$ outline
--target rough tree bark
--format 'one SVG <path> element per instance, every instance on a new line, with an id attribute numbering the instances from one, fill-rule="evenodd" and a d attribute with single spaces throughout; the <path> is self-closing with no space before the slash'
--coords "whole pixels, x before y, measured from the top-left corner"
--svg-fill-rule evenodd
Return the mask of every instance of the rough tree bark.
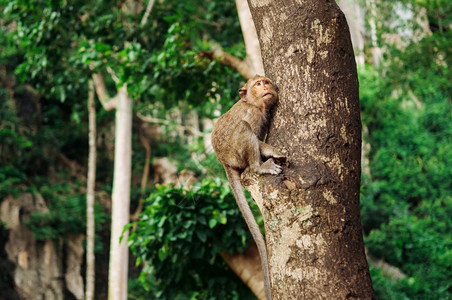
<path id="1" fill-rule="evenodd" d="M 242 181 L 260 207 L 264 220 L 274 299 L 373 299 L 374 295 L 364 250 L 359 205 L 360 178 L 361 130 L 357 72 L 349 31 L 345 18 L 334 0 L 288 0 L 282 1 L 248 0 L 258 34 L 266 75 L 274 80 L 280 89 L 280 102 L 276 108 L 267 141 L 287 155 L 290 163 L 281 176 L 258 176 L 248 173 L 243 174 Z"/>

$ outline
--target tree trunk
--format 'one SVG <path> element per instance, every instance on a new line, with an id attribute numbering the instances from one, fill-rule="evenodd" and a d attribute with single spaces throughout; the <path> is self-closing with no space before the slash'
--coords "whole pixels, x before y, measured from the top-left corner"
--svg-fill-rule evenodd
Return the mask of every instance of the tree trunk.
<path id="1" fill-rule="evenodd" d="M 116 112 L 115 137 L 114 179 L 113 182 L 112 207 L 111 242 L 110 240 L 109 287 L 108 300 L 123 300 L 127 298 L 128 249 L 127 244 L 128 232 L 124 232 L 121 242 L 120 240 L 124 227 L 129 221 L 130 197 L 131 169 L 131 148 L 132 126 L 132 101 L 129 97 L 125 83 L 118 93 L 118 104 Z"/>
<path id="2" fill-rule="evenodd" d="M 348 27 L 344 16 L 335 2 L 326 0 L 284 1 L 248 0 L 259 37 L 266 74 L 280 87 L 280 101 L 276 108 L 267 141 L 288 156 L 289 164 L 279 178 L 245 173 L 242 181 L 260 207 L 264 220 L 274 299 L 373 299 L 374 295 L 364 250 L 359 205 L 360 180 L 361 130 L 358 83 L 355 61 Z"/>
<path id="3" fill-rule="evenodd" d="M 94 247 L 95 225 L 94 211 L 95 193 L 96 165 L 96 111 L 94 99 L 94 89 L 93 82 L 90 80 L 89 87 L 88 103 L 89 123 L 89 155 L 88 164 L 87 187 L 87 224 L 86 259 L 86 300 L 90 300 L 94 299 L 95 283 L 95 264 Z"/>

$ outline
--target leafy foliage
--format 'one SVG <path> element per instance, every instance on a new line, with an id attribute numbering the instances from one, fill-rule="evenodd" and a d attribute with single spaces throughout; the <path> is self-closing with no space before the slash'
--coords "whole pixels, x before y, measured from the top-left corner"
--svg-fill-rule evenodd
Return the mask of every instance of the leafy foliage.
<path id="1" fill-rule="evenodd" d="M 57 240 L 62 237 L 67 237 L 73 234 L 83 234 L 86 230 L 85 222 L 86 218 L 86 199 L 85 195 L 75 192 L 76 187 L 66 183 L 49 186 L 45 185 L 40 188 L 39 192 L 46 201 L 49 210 L 45 212 L 33 213 L 30 215 L 30 219 L 25 221 L 26 225 L 30 227 L 33 231 L 37 240 Z M 102 228 L 102 225 L 109 221 L 109 217 L 105 212 L 102 206 L 96 202 L 95 211 L 96 209 L 95 220 L 98 228 Z"/>
<path id="2" fill-rule="evenodd" d="M 405 5 L 415 5 L 416 9 L 426 8 L 429 23 L 433 33 L 418 40 L 407 40 L 404 46 L 385 45 L 387 50 L 385 66 L 380 70 L 367 67 L 360 70 L 362 118 L 366 129 L 364 139 L 371 145 L 368 156 L 370 173 L 363 175 L 362 202 L 362 219 L 366 235 L 365 242 L 370 252 L 400 269 L 408 277 L 394 281 L 385 277 L 379 269 L 371 269 L 375 289 L 379 299 L 449 299 L 452 293 L 451 276 L 451 267 L 452 225 L 450 218 L 452 211 L 452 153 L 450 149 L 452 138 L 451 100 L 452 88 L 450 61 L 452 45 L 449 17 L 438 12 L 451 10 L 450 2 L 410 1 L 397 1 L 391 5 L 401 2 Z M 382 33 L 387 32 L 398 28 L 383 28 Z M 443 24 L 438 28 L 431 24 Z M 414 24 L 404 24 L 408 27 Z"/>
<path id="3" fill-rule="evenodd" d="M 243 251 L 249 237 L 242 217 L 236 206 L 234 198 L 229 189 L 222 186 L 218 180 L 213 181 L 203 180 L 188 191 L 181 188 L 176 188 L 169 186 L 161 186 L 146 200 L 146 207 L 137 222 L 129 225 L 131 231 L 128 243 L 137 259 L 137 264 L 143 264 L 140 280 L 149 291 L 154 299 L 250 299 L 250 292 L 227 267 L 219 255 L 220 251 Z"/>
<path id="4" fill-rule="evenodd" d="M 240 31 L 233 2 L 218 3 L 214 1 L 156 1 L 148 22 L 141 24 L 142 15 L 130 8 L 126 10 L 127 3 L 120 3 L 113 7 L 109 1 L 99 1 L 95 3 L 84 0 L 68 2 L 64 1 L 58 4 L 42 0 L 33 2 L 16 0 L 3 3 L 5 14 L 9 20 L 17 22 L 17 27 L 13 36 L 17 49 L 23 53 L 23 61 L 16 69 L 16 73 L 23 82 L 30 83 L 42 93 L 63 101 L 74 101 L 81 97 L 86 98 L 86 86 L 92 72 L 100 72 L 106 74 L 107 69 L 111 69 L 120 81 L 119 86 L 127 82 L 129 94 L 135 99 L 150 102 L 161 102 L 167 107 L 177 105 L 182 99 L 196 105 L 209 104 L 205 99 L 215 90 L 216 94 L 231 96 L 226 93 L 231 90 L 230 81 L 225 73 L 234 78 L 239 78 L 233 72 L 215 63 L 199 57 L 197 53 L 210 48 L 210 43 L 214 38 L 227 37 L 222 43 L 230 46 L 240 42 Z M 116 86 L 110 81 L 108 86 L 112 95 L 116 93 Z M 212 79 L 215 79 L 217 88 L 213 89 Z"/>
<path id="5" fill-rule="evenodd" d="M 26 179 L 26 164 L 28 160 L 30 151 L 33 147 L 33 143 L 27 131 L 23 129 L 23 125 L 10 108 L 11 101 L 7 92 L 5 89 L 0 89 L 0 96 L 5 100 L 0 103 L 0 136 L 0 199 L 9 194 L 17 196 L 19 189 L 15 188 L 21 183 L 24 183 Z"/>
<path id="6" fill-rule="evenodd" d="M 42 195 L 49 205 L 49 211 L 47 212 L 33 213 L 25 223 L 35 232 L 35 237 L 39 240 L 58 240 L 58 238 L 63 236 L 67 233 L 72 234 L 79 234 L 83 233 L 85 228 L 84 223 L 84 199 L 83 195 L 71 195 L 71 190 L 68 185 L 57 186 L 55 185 L 51 187 L 43 186 L 40 190 Z"/>
<path id="7" fill-rule="evenodd" d="M 448 201 L 447 207 L 444 207 L 445 211 L 443 216 L 431 216 L 424 218 L 418 218 L 414 216 L 408 216 L 404 218 L 399 218 L 391 220 L 388 224 L 383 225 L 381 229 L 373 231 L 366 240 L 366 243 L 373 253 L 380 257 L 384 257 L 389 263 L 402 269 L 409 277 L 402 280 L 396 285 L 395 290 L 403 293 L 407 299 L 426 299 L 433 296 L 436 299 L 448 299 L 450 295 L 450 283 L 449 279 L 452 274 L 450 267 L 450 263 L 452 256 L 452 239 L 448 237 L 452 223 L 448 217 L 452 211 L 452 201 Z M 382 299 L 387 298 L 382 295 Z"/>

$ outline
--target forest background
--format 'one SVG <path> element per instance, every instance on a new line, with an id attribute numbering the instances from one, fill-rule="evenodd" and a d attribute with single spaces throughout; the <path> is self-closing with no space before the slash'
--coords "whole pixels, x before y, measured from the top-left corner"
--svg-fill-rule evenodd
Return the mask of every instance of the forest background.
<path id="1" fill-rule="evenodd" d="M 0 299 L 17 299 L 29 292 L 45 295 L 52 289 L 57 298 L 83 299 L 85 278 L 86 190 L 88 158 L 88 101 L 96 88 L 97 162 L 95 208 L 96 299 L 106 299 L 114 157 L 115 113 L 106 109 L 109 97 L 102 98 L 97 79 L 101 78 L 105 94 L 116 95 L 126 83 L 129 97 L 133 100 L 132 138 L 131 211 L 130 237 L 127 242 L 131 250 L 128 291 L 128 299 L 203 299 L 248 298 L 252 293 L 227 266 L 220 254 L 225 252 L 244 251 L 250 238 L 225 180 L 222 169 L 208 143 L 213 121 L 237 100 L 237 91 L 245 79 L 213 54 L 218 49 L 243 60 L 246 56 L 236 7 L 233 1 L 84 1 L 2 1 L 0 23 L 0 200 L 1 204 L 0 245 Z M 447 0 L 427 1 L 419 0 L 339 1 L 348 19 L 358 65 L 363 132 L 361 210 L 366 249 L 377 299 L 450 299 L 452 295 L 452 146 L 452 49 L 452 3 Z M 14 242 L 28 247 L 26 255 L 11 257 Z M 46 255 L 52 259 L 44 271 L 41 264 Z M 24 283 L 29 275 L 23 270 L 32 270 L 33 283 Z M 54 286 L 51 277 L 65 277 Z"/>

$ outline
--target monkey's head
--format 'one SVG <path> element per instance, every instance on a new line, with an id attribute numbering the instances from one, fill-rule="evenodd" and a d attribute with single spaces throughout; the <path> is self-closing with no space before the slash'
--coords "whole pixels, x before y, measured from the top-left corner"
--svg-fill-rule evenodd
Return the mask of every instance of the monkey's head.
<path id="1" fill-rule="evenodd" d="M 240 97 L 242 101 L 261 107 L 262 106 L 269 107 L 276 103 L 278 99 L 278 88 L 273 84 L 271 80 L 263 76 L 255 75 L 253 78 L 249 79 L 245 85 L 239 90 Z"/>

